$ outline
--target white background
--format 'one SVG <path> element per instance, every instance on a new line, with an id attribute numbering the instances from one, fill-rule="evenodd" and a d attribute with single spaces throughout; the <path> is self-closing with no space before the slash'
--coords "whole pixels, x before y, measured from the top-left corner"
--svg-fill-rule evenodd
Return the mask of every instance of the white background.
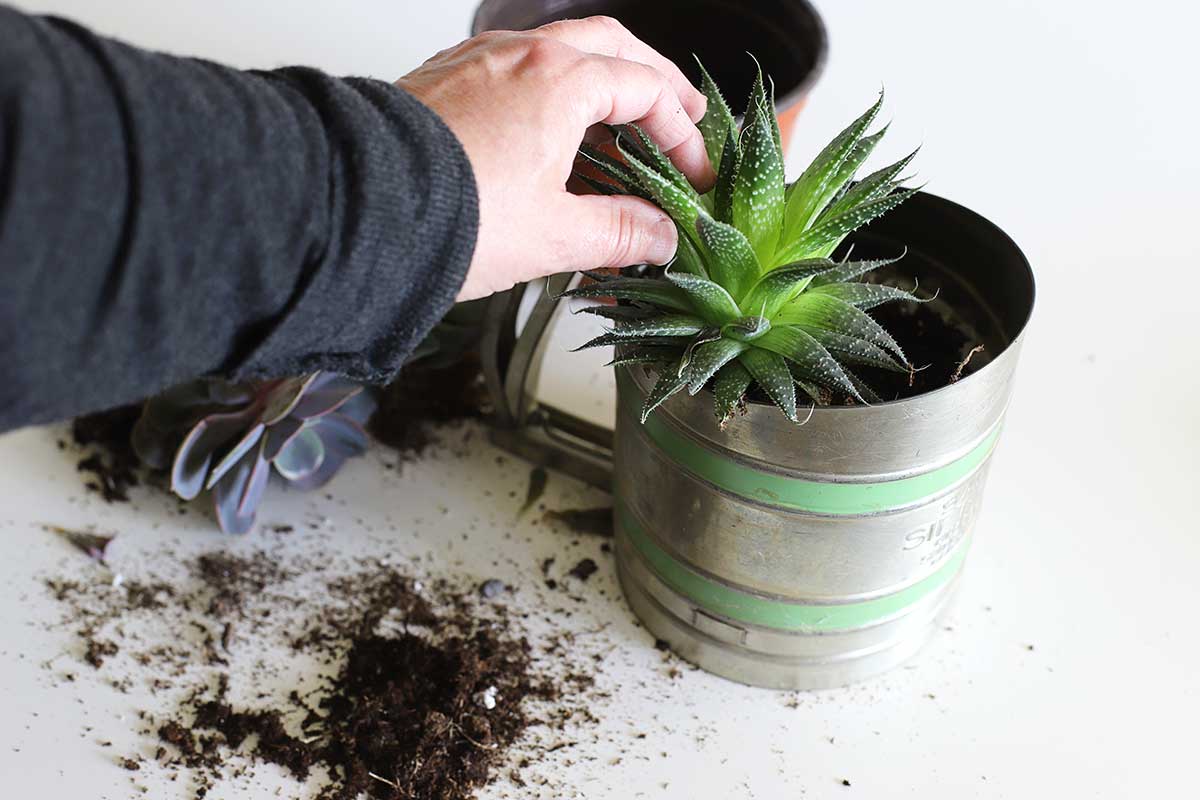
<path id="1" fill-rule="evenodd" d="M 611 622 L 618 647 L 606 679 L 622 689 L 610 708 L 598 710 L 611 737 L 636 728 L 650 734 L 628 745 L 647 757 L 608 764 L 610 738 L 576 748 L 576 766 L 546 765 L 581 797 L 729 797 L 1116 798 L 1197 796 L 1194 766 L 1200 710 L 1200 524 L 1194 511 L 1200 470 L 1200 357 L 1196 343 L 1200 164 L 1196 147 L 1197 12 L 1189 5 L 1157 0 L 1138 3 L 931 0 L 818 2 L 830 29 L 831 57 L 793 141 L 791 173 L 886 84 L 894 124 L 878 163 L 921 142 L 920 171 L 931 189 L 988 215 L 1020 243 L 1037 272 L 1039 295 L 1020 370 L 1018 390 L 994 465 L 966 579 L 944 631 L 907 668 L 851 689 L 802 696 L 794 709 L 775 693 L 746 689 L 692 671 L 671 682 L 614 592 L 609 562 L 595 585 L 609 588 L 577 622 L 581 630 L 599 620 Z M 49 775 L 54 798 L 124 797 L 127 778 L 79 729 L 89 723 L 118 743 L 137 741 L 119 718 L 133 703 L 85 680 L 70 695 L 51 686 L 37 664 L 68 645 L 29 622 L 47 615 L 34 575 L 57 564 L 64 552 L 37 525 L 92 522 L 123 531 L 128 554 L 168 538 L 184 550 L 220 543 L 195 516 L 179 523 L 148 499 L 137 512 L 83 498 L 71 460 L 53 448 L 54 430 L 32 430 L 0 437 L 0 609 L 0 781 L 4 796 L 26 797 Z M 337 72 L 395 78 L 466 33 L 471 0 L 367 2 L 61 2 L 19 2 L 20 6 L 64 14 L 134 43 L 258 68 L 305 62 Z M 509 577 L 533 580 L 535 557 L 561 546 L 546 528 L 513 529 L 509 489 L 523 491 L 524 468 L 490 469 L 496 454 L 481 445 L 473 456 L 443 455 L 398 477 L 383 474 L 375 457 L 357 462 L 332 485 L 336 501 L 274 496 L 265 512 L 280 520 L 327 514 L 340 532 L 324 546 L 356 547 L 370 521 L 388 520 L 397 554 L 430 553 L 461 570 L 483 570 L 501 550 L 529 568 Z M 585 360 L 560 356 L 583 333 L 561 330 L 544 392 L 602 419 L 611 413 L 610 382 Z M 479 525 L 474 550 L 454 552 L 420 522 L 445 504 L 455 509 L 438 526 Z M 605 499 L 557 476 L 546 502 L 598 504 Z M 486 531 L 519 531 L 521 544 L 488 542 Z M 153 796 L 175 797 L 180 787 L 163 786 Z"/>

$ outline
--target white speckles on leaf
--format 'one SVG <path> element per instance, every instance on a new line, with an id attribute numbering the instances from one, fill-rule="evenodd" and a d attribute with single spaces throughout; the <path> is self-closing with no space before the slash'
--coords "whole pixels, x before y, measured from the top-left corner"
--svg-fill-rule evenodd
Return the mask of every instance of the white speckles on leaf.
<path id="1" fill-rule="evenodd" d="M 707 99 L 707 107 L 705 115 L 698 125 L 704 139 L 707 151 L 714 170 L 720 167 L 726 146 L 731 134 L 736 142 L 737 127 L 733 114 L 716 84 L 702 64 L 697 60 L 701 73 L 701 91 Z"/>
<path id="2" fill-rule="evenodd" d="M 673 395 L 684 388 L 686 381 L 679 374 L 681 362 L 677 361 L 663 369 L 656 383 L 647 396 L 641 412 L 641 421 L 644 425 L 651 412 Z"/>
<path id="3" fill-rule="evenodd" d="M 861 400 L 857 390 L 836 358 L 814 338 L 796 326 L 774 327 L 768 334 L 757 341 L 757 345 L 792 361 L 803 376 L 826 386 L 844 391 Z"/>
<path id="4" fill-rule="evenodd" d="M 685 293 L 698 314 L 713 325 L 721 325 L 738 318 L 741 314 L 738 305 L 723 287 L 712 281 L 690 275 L 675 275 L 668 272 L 665 276 Z"/>
<path id="5" fill-rule="evenodd" d="M 833 283 L 814 288 L 813 291 L 840 299 L 862 310 L 868 310 L 884 303 L 895 301 L 923 302 L 909 291 L 886 285 L 858 283 Z"/>
<path id="6" fill-rule="evenodd" d="M 747 349 L 750 345 L 729 339 L 722 338 L 701 345 L 696 348 L 685 375 L 689 394 L 696 395 L 717 371 Z"/>
<path id="7" fill-rule="evenodd" d="M 784 239 L 792 239 L 801 234 L 810 224 L 820 210 L 819 202 L 827 201 L 831 193 L 829 187 L 846 159 L 851 155 L 860 139 L 876 117 L 884 99 L 882 91 L 875 104 L 839 134 L 813 161 L 797 181 L 788 199 Z"/>
<path id="8" fill-rule="evenodd" d="M 752 381 L 752 375 L 736 360 L 725 365 L 719 370 L 713 383 L 713 390 L 715 397 L 715 410 L 717 419 L 722 429 L 733 415 L 743 400 L 746 391 Z"/>
<path id="9" fill-rule="evenodd" d="M 894 354 L 904 365 L 908 363 L 900 346 L 888 332 L 866 313 L 840 299 L 813 291 L 804 293 L 782 310 L 776 319 L 776 325 L 795 325 L 817 327 L 870 342 L 884 348 Z"/>
<path id="10" fill-rule="evenodd" d="M 797 421 L 795 391 L 792 376 L 783 357 L 775 352 L 756 346 L 739 355 L 739 360 L 776 405 L 782 410 L 789 420 Z M 772 335 L 773 331 L 758 340 L 756 345 Z"/>
<path id="11" fill-rule="evenodd" d="M 917 190 L 907 190 L 876 199 L 828 217 L 791 242 L 781 247 L 775 259 L 784 262 L 815 257 L 824 257 L 833 251 L 846 235 L 901 204 Z"/>
<path id="12" fill-rule="evenodd" d="M 760 271 L 759 262 L 749 241 L 743 233 L 732 226 L 702 215 L 698 218 L 696 229 L 703 248 L 709 256 L 710 277 L 725 288 L 736 301 L 757 279 Z"/>
<path id="13" fill-rule="evenodd" d="M 760 262 L 769 264 L 778 243 L 783 218 L 785 185 L 783 163 L 777 150 L 767 113 L 760 109 L 752 118 L 748 112 L 747 126 L 743 133 L 743 154 L 733 192 L 732 215 L 734 226 L 745 233 L 756 253 Z"/>

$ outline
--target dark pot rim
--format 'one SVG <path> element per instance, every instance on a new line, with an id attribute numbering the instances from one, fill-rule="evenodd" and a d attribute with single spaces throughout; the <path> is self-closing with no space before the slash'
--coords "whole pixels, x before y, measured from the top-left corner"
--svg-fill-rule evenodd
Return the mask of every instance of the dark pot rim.
<path id="1" fill-rule="evenodd" d="M 780 0 L 793 8 L 794 12 L 806 16 L 807 27 L 813 37 L 810 43 L 814 54 L 812 66 L 795 86 L 789 88 L 776 98 L 777 109 L 787 111 L 804 99 L 823 73 L 827 63 L 829 44 L 828 33 L 822 17 L 808 0 Z M 486 22 L 486 15 L 496 12 L 498 8 L 515 0 L 481 0 L 472 18 L 470 31 L 473 36 L 492 29 Z M 741 3 L 729 3 L 722 0 L 722 4 L 741 12 L 762 16 L 762 12 Z M 586 0 L 564 0 L 556 7 L 559 12 L 570 8 L 577 3 Z"/>

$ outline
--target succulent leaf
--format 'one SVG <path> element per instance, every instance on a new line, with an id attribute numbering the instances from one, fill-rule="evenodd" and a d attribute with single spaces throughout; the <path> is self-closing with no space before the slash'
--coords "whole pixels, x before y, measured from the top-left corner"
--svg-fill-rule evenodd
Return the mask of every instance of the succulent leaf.
<path id="1" fill-rule="evenodd" d="M 719 338 L 696 348 L 685 372 L 689 394 L 694 395 L 701 391 L 715 373 L 750 347 L 747 343 L 725 338 Z"/>
<path id="2" fill-rule="evenodd" d="M 650 303 L 664 309 L 685 312 L 692 312 L 693 308 L 686 295 L 681 289 L 666 282 L 647 278 L 619 278 L 598 284 L 586 285 L 567 292 L 562 296 L 584 298 L 609 298 Z"/>
<path id="3" fill-rule="evenodd" d="M 889 126 L 885 125 L 881 130 L 872 135 L 864 137 L 857 142 L 846 159 L 834 175 L 826 189 L 825 196 L 818 198 L 816 205 L 823 212 L 832 207 L 846 195 L 852 187 L 853 178 L 887 132 Z"/>
<path id="4" fill-rule="evenodd" d="M 827 387 L 844 391 L 861 400 L 857 390 L 836 358 L 815 339 L 797 326 L 774 328 L 758 341 L 759 346 L 791 361 L 802 376 Z"/>
<path id="5" fill-rule="evenodd" d="M 733 192 L 732 211 L 733 225 L 747 236 L 761 264 L 771 264 L 779 238 L 784 211 L 784 168 L 765 109 L 760 109 L 752 115 L 748 112 L 747 127 L 743 132 L 743 152 Z"/>
<path id="6" fill-rule="evenodd" d="M 269 461 L 273 461 L 301 430 L 304 426 L 304 421 L 293 417 L 288 417 L 266 430 L 263 456 Z"/>
<path id="7" fill-rule="evenodd" d="M 645 422 L 651 412 L 668 399 L 686 386 L 686 379 L 680 375 L 680 361 L 677 360 L 662 370 L 655 384 L 648 394 L 641 411 L 641 422 Z"/>
<path id="8" fill-rule="evenodd" d="M 587 306 L 576 309 L 573 314 L 583 313 L 601 317 L 612 321 L 619 320 L 644 319 L 660 314 L 661 310 L 645 305 L 628 304 L 616 306 L 603 305 Z"/>
<path id="9" fill-rule="evenodd" d="M 711 279 L 725 287 L 733 298 L 739 298 L 758 278 L 760 269 L 758 260 L 749 241 L 743 233 L 731 225 L 720 222 L 705 215 L 698 218 L 697 229 L 704 248 L 709 254 L 709 275 Z"/>
<path id="10" fill-rule="evenodd" d="M 600 181 L 592 177 L 577 171 L 573 171 L 573 177 L 582 182 L 599 195 L 612 196 L 627 194 L 623 189 L 612 184 Z"/>
<path id="11" fill-rule="evenodd" d="M 828 256 L 846 236 L 874 219 L 897 207 L 918 191 L 910 188 L 853 207 L 824 219 L 791 242 L 777 254 L 777 260 L 792 261 L 804 258 Z"/>
<path id="12" fill-rule="evenodd" d="M 234 445 L 210 471 L 204 489 L 212 489 L 216 482 L 228 472 L 231 468 L 257 445 L 262 437 L 265 427 L 262 423 L 257 423 L 247 432 L 243 438 Z"/>
<path id="13" fill-rule="evenodd" d="M 741 314 L 737 303 L 722 286 L 712 281 L 692 275 L 675 275 L 668 272 L 666 276 L 669 281 L 682 289 L 696 312 L 708 322 L 718 326 L 739 318 Z"/>
<path id="14" fill-rule="evenodd" d="M 707 99 L 706 113 L 698 125 L 704 139 L 709 158 L 714 170 L 720 167 L 729 140 L 737 142 L 737 125 L 733 114 L 717 85 L 701 62 L 697 59 L 701 75 L 700 89 Z"/>
<path id="15" fill-rule="evenodd" d="M 178 437 L 174 435 L 172 430 L 160 430 L 148 420 L 143 410 L 143 415 L 136 422 L 131 433 L 131 446 L 141 462 L 154 469 L 166 469 L 172 464 L 173 456 L 178 444 Z"/>
<path id="16" fill-rule="evenodd" d="M 274 383 L 269 390 L 259 420 L 267 425 L 273 425 L 289 415 L 302 398 L 309 387 L 320 378 L 321 373 L 315 373 L 301 377 L 283 379 Z"/>
<path id="17" fill-rule="evenodd" d="M 823 199 L 827 200 L 831 193 L 829 187 L 841 168 L 877 115 L 884 99 L 882 91 L 875 104 L 840 133 L 821 152 L 796 182 L 787 203 L 783 239 L 788 240 L 794 239 L 808 228 L 822 208 L 819 204 Z"/>
<path id="18" fill-rule="evenodd" d="M 884 303 L 896 301 L 923 302 L 920 298 L 908 291 L 899 288 L 881 284 L 855 283 L 832 283 L 814 288 L 812 292 L 838 298 L 862 310 L 868 310 Z"/>
<path id="19" fill-rule="evenodd" d="M 325 486 L 343 466 L 345 459 L 339 456 L 327 453 L 321 464 L 315 471 L 303 478 L 289 482 L 289 485 L 301 491 L 311 491 Z"/>
<path id="20" fill-rule="evenodd" d="M 767 318 L 759 315 L 749 315 L 741 318 L 725 325 L 722 330 L 723 335 L 731 339 L 748 343 L 752 342 L 770 330 L 771 324 Z"/>
<path id="21" fill-rule="evenodd" d="M 814 406 L 823 404 L 823 399 L 819 388 L 817 385 L 797 376 L 794 364 L 789 364 L 797 387 L 809 398 Z"/>
<path id="22" fill-rule="evenodd" d="M 666 346 L 622 345 L 612 360 L 604 366 L 621 366 L 639 364 L 665 364 L 675 359 L 678 353 L 676 348 Z"/>
<path id="23" fill-rule="evenodd" d="M 355 421 L 341 414 L 331 414 L 312 421 L 308 427 L 317 434 L 323 443 L 326 458 L 333 457 L 344 459 L 364 454 L 368 448 L 369 440 L 365 430 Z"/>
<path id="24" fill-rule="evenodd" d="M 203 490 L 208 469 L 213 460 L 215 452 L 224 446 L 243 430 L 251 418 L 247 411 L 211 415 L 199 421 L 185 437 L 175 456 L 171 473 L 171 490 L 184 500 L 192 500 Z"/>
<path id="25" fill-rule="evenodd" d="M 773 319 L 782 307 L 805 289 L 817 274 L 833 266 L 832 262 L 826 259 L 815 259 L 799 262 L 772 270 L 763 276 L 746 295 L 741 304 L 741 309 L 747 313 L 757 312 L 768 319 Z"/>
<path id="26" fill-rule="evenodd" d="M 327 373 L 321 373 L 322 380 L 313 384 L 293 409 L 292 416 L 305 420 L 325 415 L 336 410 L 353 397 L 362 391 L 362 386 L 346 378 Z"/>
<path id="27" fill-rule="evenodd" d="M 733 217 L 733 198 L 737 177 L 740 171 L 741 157 L 741 152 L 735 128 L 730 134 L 724 149 L 723 160 L 718 168 L 716 184 L 713 191 L 714 203 L 714 217 L 723 223 L 732 223 Z"/>
<path id="28" fill-rule="evenodd" d="M 361 426 L 375 409 L 375 398 L 362 387 L 332 373 L 316 373 L 299 377 L 233 384 L 217 379 L 203 379 L 173 388 L 147 401 L 134 432 L 140 458 L 165 460 L 171 468 L 171 488 L 181 499 L 193 499 L 206 489 L 210 490 L 220 526 L 228 532 L 244 532 L 252 526 L 256 508 L 262 498 L 272 464 L 285 479 L 309 481 L 314 474 L 331 475 L 346 457 L 362 454 L 368 442 Z"/>
<path id="29" fill-rule="evenodd" d="M 900 364 L 887 352 L 876 344 L 863 339 L 838 333 L 822 327 L 797 326 L 818 341 L 823 346 L 836 358 L 844 364 L 855 364 L 874 367 L 895 372 L 907 372 L 908 368 Z"/>
<path id="30" fill-rule="evenodd" d="M 212 497 L 217 520 L 223 532 L 230 534 L 244 534 L 253 527 L 257 509 L 265 493 L 270 472 L 270 463 L 261 456 L 261 449 L 264 443 L 260 442 L 259 449 L 246 453 L 226 475 L 213 487 Z"/>
<path id="31" fill-rule="evenodd" d="M 336 413 L 357 423 L 361 426 L 365 426 L 378 407 L 377 399 L 371 391 L 365 390 L 353 396 L 339 407 Z"/>
<path id="32" fill-rule="evenodd" d="M 699 346 L 712 342 L 720 340 L 722 335 L 719 327 L 711 327 L 703 330 L 689 341 L 680 359 L 678 368 L 680 376 L 686 376 L 689 367 L 695 351 Z"/>
<path id="33" fill-rule="evenodd" d="M 767 116 L 771 124 L 773 136 L 781 162 L 784 157 L 782 141 L 782 137 L 777 114 L 775 113 L 776 105 L 776 87 L 773 78 L 769 78 L 769 112 Z"/>
<path id="34" fill-rule="evenodd" d="M 914 150 L 912 153 L 891 165 L 883 168 L 869 175 L 850 188 L 845 195 L 828 209 L 827 214 L 837 214 L 854 207 L 892 193 L 899 186 L 895 181 L 920 150 Z"/>
<path id="35" fill-rule="evenodd" d="M 626 165 L 594 146 L 585 143 L 580 146 L 580 153 L 597 171 L 614 182 L 619 187 L 631 191 L 640 187 L 637 177 Z"/>
<path id="36" fill-rule="evenodd" d="M 642 341 L 664 337 L 687 337 L 701 332 L 707 326 L 700 317 L 678 314 L 664 314 L 653 318 L 621 322 L 612 330 L 584 344 L 579 349 L 610 345 L 626 341 Z"/>
<path id="37" fill-rule="evenodd" d="M 715 411 L 718 422 L 723 427 L 733 415 L 743 400 L 745 394 L 753 379 L 748 370 L 737 361 L 732 361 L 719 370 L 713 383 L 713 390 L 715 398 Z"/>
<path id="38" fill-rule="evenodd" d="M 776 321 L 784 325 L 816 327 L 867 341 L 888 350 L 900 359 L 904 364 L 908 363 L 899 345 L 887 331 L 866 313 L 837 298 L 812 292 L 803 294 L 781 311 Z"/>
<path id="39" fill-rule="evenodd" d="M 685 273 L 704 278 L 710 277 L 702 255 L 690 237 L 682 236 L 678 238 L 676 255 L 670 266 L 677 273 Z"/>
<path id="40" fill-rule="evenodd" d="M 699 202 L 699 196 L 686 177 L 670 160 L 640 126 L 631 123 L 625 128 L 632 132 L 632 136 L 640 146 L 640 151 L 645 154 L 649 166 L 686 193 L 695 201 Z"/>
<path id="41" fill-rule="evenodd" d="M 848 369 L 846 371 L 847 376 L 854 385 L 858 392 L 864 402 L 871 404 L 880 403 L 882 399 L 869 385 Z"/>
<path id="42" fill-rule="evenodd" d="M 793 378 L 783 357 L 779 354 L 768 349 L 763 345 L 750 348 L 738 356 L 739 361 L 749 372 L 755 381 L 791 421 L 797 421 L 795 394 Z M 758 340 L 762 344 L 773 334 L 782 332 L 770 331 Z"/>
<path id="43" fill-rule="evenodd" d="M 854 261 L 845 261 L 815 274 L 811 285 L 813 289 L 822 286 L 835 283 L 843 283 L 854 280 L 871 271 L 893 264 L 900 260 L 899 258 L 889 259 Z"/>
<path id="44" fill-rule="evenodd" d="M 643 163 L 624 144 L 620 136 L 616 143 L 619 150 L 636 173 L 641 184 L 654 200 L 676 223 L 686 236 L 693 237 L 694 243 L 699 244 L 695 231 L 696 220 L 702 216 L 707 216 L 693 190 L 684 190 Z"/>
<path id="45" fill-rule="evenodd" d="M 301 480 L 313 474 L 320 466 L 325 457 L 325 448 L 322 439 L 312 427 L 306 426 L 299 431 L 278 454 L 272 463 L 279 474 L 287 480 L 293 482 Z"/>

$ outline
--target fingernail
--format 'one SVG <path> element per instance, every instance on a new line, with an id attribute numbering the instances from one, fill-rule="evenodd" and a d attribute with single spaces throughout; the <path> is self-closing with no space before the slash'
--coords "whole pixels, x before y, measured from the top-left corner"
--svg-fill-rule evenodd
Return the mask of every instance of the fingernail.
<path id="1" fill-rule="evenodd" d="M 676 225 L 669 219 L 663 219 L 654 225 L 652 233 L 652 239 L 647 259 L 651 263 L 657 265 L 665 265 L 674 258 L 678 243 L 678 235 Z"/>

